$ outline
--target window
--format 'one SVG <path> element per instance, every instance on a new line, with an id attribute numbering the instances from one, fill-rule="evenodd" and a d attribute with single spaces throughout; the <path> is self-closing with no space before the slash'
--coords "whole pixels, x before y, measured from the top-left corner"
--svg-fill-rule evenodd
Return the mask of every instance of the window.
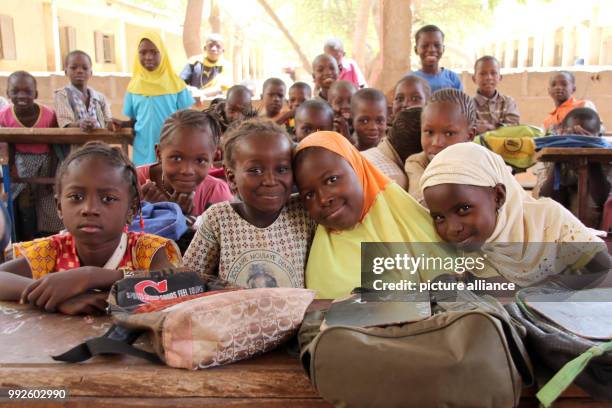
<path id="1" fill-rule="evenodd" d="M 97 63 L 115 63 L 115 52 L 114 35 L 110 34 L 105 34 L 101 32 L 97 31 L 94 33 L 95 41 L 95 58 Z"/>
<path id="2" fill-rule="evenodd" d="M 9 16 L 4 15 L 0 15 L 0 59 L 11 60 L 16 60 L 16 51 L 14 29 L 13 22 L 13 18 Z"/>

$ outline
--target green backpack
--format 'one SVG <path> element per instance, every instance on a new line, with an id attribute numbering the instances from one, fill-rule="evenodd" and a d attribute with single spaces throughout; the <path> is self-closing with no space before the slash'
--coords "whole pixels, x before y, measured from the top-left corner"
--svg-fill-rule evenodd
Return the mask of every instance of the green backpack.
<path id="1" fill-rule="evenodd" d="M 534 158 L 536 147 L 534 138 L 544 136 L 543 130 L 537 127 L 529 125 L 518 125 L 516 126 L 507 126 L 483 133 L 475 138 L 474 142 L 479 144 L 500 155 L 507 164 L 520 171 L 522 171 L 532 166 L 535 162 Z"/>

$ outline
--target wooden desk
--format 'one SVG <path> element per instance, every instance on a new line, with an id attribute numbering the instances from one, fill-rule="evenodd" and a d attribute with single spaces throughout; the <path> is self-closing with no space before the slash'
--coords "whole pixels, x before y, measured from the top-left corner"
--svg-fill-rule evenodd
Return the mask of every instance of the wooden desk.
<path id="1" fill-rule="evenodd" d="M 545 148 L 536 153 L 535 159 L 539 161 L 571 163 L 576 165 L 578 169 L 578 218 L 584 222 L 586 208 L 588 189 L 588 177 L 587 168 L 588 164 L 594 162 L 608 164 L 612 163 L 612 148 Z"/>
<path id="2" fill-rule="evenodd" d="M 170 407 L 234 406 L 277 407 L 327 407 L 332 406 L 321 399 L 311 385 L 298 360 L 281 349 L 253 359 L 221 367 L 197 371 L 170 368 L 130 357 L 99 356 L 80 364 L 67 364 L 53 361 L 49 356 L 61 353 L 90 337 L 101 335 L 110 327 L 109 317 L 88 318 L 43 313 L 27 306 L 9 302 L 0 302 L 0 389 L 19 388 L 65 388 L 69 394 L 69 400 L 24 401 L 20 402 L 0 398 L 0 407 L 15 407 L 32 406 L 43 408 L 68 406 L 72 408 Z M 598 404 L 589 399 L 585 393 L 576 387 L 571 387 L 554 407 L 576 407 L 586 403 L 590 407 L 612 407 L 612 404 Z M 520 407 L 538 407 L 533 390 L 526 390 Z M 312 306 L 320 309 L 320 303 Z"/>

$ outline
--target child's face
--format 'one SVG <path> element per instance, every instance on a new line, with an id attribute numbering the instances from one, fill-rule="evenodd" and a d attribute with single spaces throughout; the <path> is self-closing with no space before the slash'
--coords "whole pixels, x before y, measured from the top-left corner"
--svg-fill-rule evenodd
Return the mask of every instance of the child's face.
<path id="1" fill-rule="evenodd" d="M 354 92 L 350 89 L 342 87 L 336 88 L 330 91 L 328 95 L 328 101 L 336 115 L 341 116 L 348 120 L 351 118 L 351 99 Z"/>
<path id="2" fill-rule="evenodd" d="M 490 97 L 494 95 L 498 84 L 502 77 L 499 72 L 499 67 L 495 60 L 483 60 L 477 64 L 475 74 L 472 78 L 474 82 L 477 86 L 480 93 L 485 96 Z"/>
<path id="3" fill-rule="evenodd" d="M 140 44 L 138 50 L 139 62 L 146 70 L 150 71 L 154 71 L 160 65 L 161 61 L 161 54 L 157 47 L 148 39 L 143 39 Z"/>
<path id="4" fill-rule="evenodd" d="M 246 116 L 247 112 L 251 110 L 252 106 L 251 103 L 251 96 L 249 92 L 236 91 L 231 93 L 225 104 L 224 111 L 226 118 L 230 123 L 243 120 Z"/>
<path id="5" fill-rule="evenodd" d="M 396 87 L 392 108 L 393 116 L 403 110 L 413 107 L 423 106 L 426 100 L 426 94 L 421 83 L 417 82 L 404 81 Z"/>
<path id="6" fill-rule="evenodd" d="M 8 85 L 7 95 L 17 110 L 22 110 L 33 108 L 34 102 L 38 95 L 35 83 L 30 77 L 24 76 L 16 76 L 18 77 L 13 77 Z"/>
<path id="7" fill-rule="evenodd" d="M 205 46 L 204 49 L 206 53 L 206 57 L 209 61 L 214 62 L 216 62 L 224 51 L 223 45 L 220 42 L 216 41 L 209 41 L 211 40 L 207 41 Z"/>
<path id="8" fill-rule="evenodd" d="M 479 249 L 493 233 L 497 222 L 497 211 L 503 204 L 505 200 L 505 188 L 501 183 L 494 187 L 485 187 L 457 184 L 441 184 L 424 189 L 424 197 L 436 230 L 441 239 L 452 244 L 460 249 L 473 251 Z"/>
<path id="9" fill-rule="evenodd" d="M 268 117 L 273 117 L 277 115 L 281 111 L 283 104 L 285 96 L 285 86 L 278 84 L 270 84 L 263 90 L 262 97 L 262 102 L 265 108 Z"/>
<path id="10" fill-rule="evenodd" d="M 556 106 L 560 105 L 569 99 L 576 89 L 575 85 L 569 76 L 563 73 L 559 73 L 550 78 L 549 84 L 548 91 Z"/>
<path id="11" fill-rule="evenodd" d="M 416 54 L 420 57 L 421 61 L 423 67 L 436 67 L 444 52 L 444 47 L 442 33 L 437 31 L 435 32 L 425 32 L 420 34 L 415 49 Z"/>
<path id="12" fill-rule="evenodd" d="M 440 102 L 427 105 L 423 111 L 421 119 L 421 143 L 424 151 L 430 161 L 440 152 L 448 146 L 458 143 L 471 141 L 474 137 L 474 129 L 469 127 L 466 119 L 457 105 L 449 102 Z"/>
<path id="13" fill-rule="evenodd" d="M 155 148 L 157 158 L 160 163 L 164 180 L 175 192 L 188 194 L 193 193 L 207 175 L 213 160 L 216 148 L 212 140 L 210 129 L 184 128 L 178 128 L 162 146 L 158 144 Z"/>
<path id="14" fill-rule="evenodd" d="M 289 90 L 289 96 L 288 105 L 290 110 L 295 111 L 295 109 L 308 99 L 310 99 L 310 95 L 305 87 L 296 87 Z"/>
<path id="15" fill-rule="evenodd" d="M 368 101 L 360 100 L 356 105 L 353 114 L 354 114 L 353 121 L 355 131 L 357 135 L 359 149 L 364 150 L 376 146 L 384 136 L 387 125 L 387 107 L 385 101 Z"/>
<path id="16" fill-rule="evenodd" d="M 61 189 L 57 196 L 58 212 L 66 228 L 75 238 L 77 242 L 92 245 L 99 245 L 116 240 L 120 237 L 129 215 L 133 214 L 135 202 L 130 189 L 130 185 L 125 176 L 125 170 L 110 164 L 103 157 L 91 156 L 72 162 L 69 166 L 61 181 Z"/>
<path id="17" fill-rule="evenodd" d="M 72 85 L 76 87 L 86 86 L 88 81 L 91 77 L 92 73 L 92 69 L 91 64 L 88 58 L 81 54 L 73 54 L 69 59 L 67 64 L 65 68 L 65 73 L 68 77 Z"/>
<path id="18" fill-rule="evenodd" d="M 317 131 L 329 130 L 328 131 L 333 130 L 333 118 L 323 110 L 319 109 L 302 109 L 295 117 L 295 129 L 296 141 L 300 141 L 307 136 Z"/>
<path id="19" fill-rule="evenodd" d="M 319 58 L 313 66 L 313 81 L 319 88 L 324 89 L 328 89 L 338 78 L 339 73 L 337 64 L 333 58 L 334 57 L 327 56 L 327 58 L 323 57 Z"/>
<path id="20" fill-rule="evenodd" d="M 288 138 L 282 134 L 270 133 L 249 135 L 236 144 L 233 153 L 233 168 L 227 168 L 226 172 L 228 181 L 233 190 L 238 192 L 244 204 L 256 212 L 264 214 L 276 214 L 284 207 L 290 196 L 293 183 L 291 156 L 291 144 Z"/>
<path id="21" fill-rule="evenodd" d="M 335 153 L 323 148 L 309 148 L 299 154 L 296 165 L 296 181 L 306 209 L 312 218 L 319 224 L 333 230 L 345 230 L 353 228 L 359 221 L 364 204 L 363 190 L 355 172 L 348 161 Z"/>

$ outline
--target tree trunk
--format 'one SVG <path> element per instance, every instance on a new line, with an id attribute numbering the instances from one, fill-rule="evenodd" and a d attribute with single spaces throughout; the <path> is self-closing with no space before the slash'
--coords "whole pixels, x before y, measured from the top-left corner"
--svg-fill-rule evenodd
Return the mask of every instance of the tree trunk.
<path id="1" fill-rule="evenodd" d="M 202 53 L 202 46 L 200 36 L 200 27 L 202 19 L 203 7 L 203 0 L 188 0 L 185 13 L 185 17 L 183 29 L 183 43 L 186 54 L 188 58 Z"/>
<path id="2" fill-rule="evenodd" d="M 366 64 L 366 43 L 369 19 L 370 14 L 374 0 L 362 0 L 360 3 L 356 18 L 356 21 L 354 29 L 352 53 L 351 57 L 355 60 L 360 67 L 365 68 Z"/>
<path id="3" fill-rule="evenodd" d="M 312 69 L 311 62 L 302 50 L 300 46 L 283 23 L 279 18 L 274 11 L 267 2 L 266 0 L 258 0 L 258 1 L 275 23 L 283 34 L 291 44 L 294 49 L 298 55 L 302 63 L 303 68 L 309 73 L 312 73 Z"/>

